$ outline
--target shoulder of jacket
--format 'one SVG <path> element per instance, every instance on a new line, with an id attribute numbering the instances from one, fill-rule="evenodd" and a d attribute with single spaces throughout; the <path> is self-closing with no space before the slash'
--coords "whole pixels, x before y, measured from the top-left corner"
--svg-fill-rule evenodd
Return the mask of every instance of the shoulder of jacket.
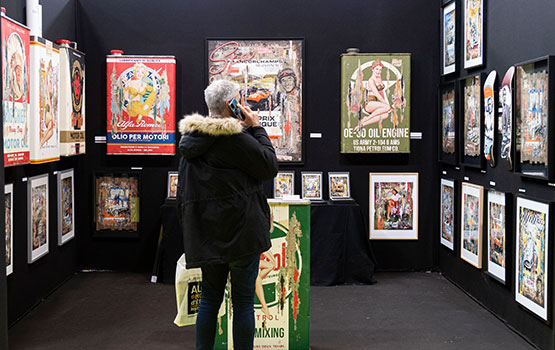
<path id="1" fill-rule="evenodd" d="M 185 134 L 195 132 L 197 132 L 214 136 L 227 136 L 242 133 L 243 127 L 238 119 L 230 118 L 216 118 L 208 116 L 203 116 L 195 112 L 194 114 L 188 115 L 179 121 L 179 130 L 181 134 Z"/>

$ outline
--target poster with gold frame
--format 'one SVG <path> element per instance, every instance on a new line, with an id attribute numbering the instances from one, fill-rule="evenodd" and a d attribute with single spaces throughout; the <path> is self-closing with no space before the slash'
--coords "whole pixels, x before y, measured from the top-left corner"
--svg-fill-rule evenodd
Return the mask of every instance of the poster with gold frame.
<path id="1" fill-rule="evenodd" d="M 483 116 L 483 86 L 485 77 L 485 73 L 481 73 L 463 78 L 459 81 L 460 103 L 461 116 L 460 121 L 460 132 L 459 137 L 461 141 L 460 150 L 461 155 L 460 162 L 466 167 L 483 169 L 485 165 L 485 160 L 483 156 L 484 135 Z"/>
<path id="2" fill-rule="evenodd" d="M 369 173 L 370 193 L 370 211 L 369 215 L 370 219 L 370 239 L 381 239 L 414 240 L 418 240 L 418 201 L 419 197 L 418 180 L 418 173 Z"/>
<path id="3" fill-rule="evenodd" d="M 74 169 L 68 169 L 63 171 L 59 171 L 57 174 L 57 182 L 58 186 L 57 190 L 58 208 L 58 245 L 60 246 L 66 243 L 75 237 L 75 214 L 74 185 Z"/>
<path id="4" fill-rule="evenodd" d="M 483 215 L 483 186 L 472 184 L 467 182 L 463 182 L 461 188 L 461 234 L 460 257 L 467 262 L 479 269 L 482 269 L 482 237 Z"/>
<path id="5" fill-rule="evenodd" d="M 27 200 L 28 206 L 28 235 L 27 239 L 28 243 L 28 262 L 29 264 L 34 262 L 49 252 L 49 191 L 49 174 L 44 174 L 29 178 L 27 182 L 28 184 L 28 196 Z"/>
<path id="6" fill-rule="evenodd" d="M 464 68 L 467 69 L 480 66 L 484 64 L 484 56 L 485 52 L 484 47 L 485 37 L 484 4 L 485 0 L 462 0 L 464 5 L 464 23 L 463 27 L 464 41 L 463 49 L 464 57 Z"/>
<path id="7" fill-rule="evenodd" d="M 5 246 L 6 257 L 5 255 L 6 275 L 10 275 L 13 271 L 13 207 L 14 203 L 13 188 L 13 184 L 6 184 L 5 187 Z"/>

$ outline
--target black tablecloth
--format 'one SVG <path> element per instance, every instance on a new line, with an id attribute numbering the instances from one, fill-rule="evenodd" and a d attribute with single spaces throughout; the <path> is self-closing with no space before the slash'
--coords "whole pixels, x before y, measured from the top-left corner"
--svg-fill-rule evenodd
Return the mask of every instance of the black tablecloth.
<path id="1" fill-rule="evenodd" d="M 177 215 L 177 210 L 176 201 L 168 198 L 165 203 L 161 207 L 162 224 L 163 226 L 161 246 L 160 250 L 161 260 L 160 273 L 158 277 L 158 281 L 166 283 L 175 283 L 175 272 L 177 261 L 184 252 L 183 239 Z"/>
<path id="2" fill-rule="evenodd" d="M 372 284 L 376 261 L 370 245 L 368 230 L 359 205 L 355 201 L 341 202 L 329 202 L 311 203 L 311 285 L 362 284 Z"/>

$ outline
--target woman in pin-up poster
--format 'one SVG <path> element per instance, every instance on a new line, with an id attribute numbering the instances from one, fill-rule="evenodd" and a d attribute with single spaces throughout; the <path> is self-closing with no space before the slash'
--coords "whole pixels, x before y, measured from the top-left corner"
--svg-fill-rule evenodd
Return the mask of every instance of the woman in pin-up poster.
<path id="1" fill-rule="evenodd" d="M 360 123 L 354 130 L 358 130 L 362 127 L 371 124 L 382 121 L 388 117 L 389 113 L 392 109 L 386 99 L 385 92 L 386 86 L 383 81 L 381 75 L 384 66 L 380 59 L 376 59 L 372 64 L 371 68 L 372 74 L 367 83 L 367 101 L 364 109 L 369 115 L 363 118 Z"/>
<path id="2" fill-rule="evenodd" d="M 127 103 L 126 107 L 131 118 L 136 118 L 136 122 L 140 123 L 145 116 L 149 116 L 152 106 L 153 106 L 156 95 L 153 82 L 148 76 L 148 69 L 143 63 L 136 63 L 134 69 L 134 76 L 127 83 L 124 89 L 125 98 Z"/>

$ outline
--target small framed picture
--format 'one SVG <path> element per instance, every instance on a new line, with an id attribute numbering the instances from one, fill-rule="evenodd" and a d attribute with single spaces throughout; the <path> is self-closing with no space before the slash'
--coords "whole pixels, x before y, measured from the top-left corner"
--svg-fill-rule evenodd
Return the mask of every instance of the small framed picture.
<path id="1" fill-rule="evenodd" d="M 439 93 L 439 121 L 438 129 L 439 133 L 438 137 L 439 143 L 439 161 L 446 164 L 454 165 L 458 165 L 458 149 L 459 142 L 458 131 L 459 127 L 458 123 L 459 119 L 458 102 L 458 98 L 457 84 L 451 83 L 440 86 Z"/>
<path id="2" fill-rule="evenodd" d="M 504 284 L 506 280 L 507 252 L 507 197 L 505 193 L 492 190 L 487 191 L 487 267 L 487 273 L 495 279 Z"/>
<path id="3" fill-rule="evenodd" d="M 461 200 L 461 248 L 460 257 L 467 262 L 479 269 L 482 267 L 482 245 L 483 201 L 483 186 L 476 185 L 465 182 L 462 183 Z"/>
<path id="4" fill-rule="evenodd" d="M 454 222 L 455 216 L 455 184 L 454 180 L 442 178 L 441 180 L 440 199 L 440 232 L 440 243 L 451 250 L 454 250 L 454 236 L 455 226 Z"/>
<path id="5" fill-rule="evenodd" d="M 302 172 L 302 189 L 301 194 L 303 199 L 316 200 L 323 200 L 322 181 L 322 172 Z"/>
<path id="6" fill-rule="evenodd" d="M 168 175 L 167 197 L 167 198 L 174 199 L 177 197 L 178 176 L 178 172 L 176 171 L 170 171 L 169 170 Z"/>
<path id="7" fill-rule="evenodd" d="M 72 169 L 61 171 L 57 175 L 58 191 L 57 195 L 58 203 L 58 245 L 60 246 L 64 244 L 75 237 L 75 218 L 74 214 L 75 210 L 74 191 L 74 170 Z"/>
<path id="8" fill-rule="evenodd" d="M 456 28 L 457 23 L 456 14 L 456 0 L 451 0 L 441 7 L 441 19 L 442 17 L 441 25 L 442 47 L 441 51 L 442 65 L 442 75 L 446 75 L 456 71 L 456 55 L 457 51 L 456 49 L 457 45 Z"/>
<path id="9" fill-rule="evenodd" d="M 484 1 L 486 0 L 463 0 L 464 6 L 464 68 L 467 69 L 480 66 L 484 64 Z"/>
<path id="10" fill-rule="evenodd" d="M 460 131 L 460 139 L 462 143 L 460 148 L 462 152 L 460 162 L 466 167 L 483 169 L 485 165 L 485 159 L 483 154 L 484 142 L 484 132 L 483 113 L 484 109 L 483 102 L 483 89 L 485 74 L 482 73 L 464 78 L 459 81 L 459 87 L 461 106 Z"/>
<path id="11" fill-rule="evenodd" d="M 350 182 L 350 177 L 349 172 L 328 172 L 329 188 L 329 200 L 340 200 L 351 199 Z"/>
<path id="12" fill-rule="evenodd" d="M 34 262 L 49 252 L 49 197 L 48 174 L 45 174 L 33 177 L 28 179 L 28 263 Z"/>
<path id="13" fill-rule="evenodd" d="M 274 198 L 282 198 L 287 195 L 294 195 L 294 179 L 295 171 L 279 171 L 274 179 Z"/>
<path id="14" fill-rule="evenodd" d="M 13 202 L 13 184 L 6 184 L 5 187 L 5 248 L 6 254 L 5 258 L 6 268 L 6 275 L 10 275 L 13 271 Z"/>

